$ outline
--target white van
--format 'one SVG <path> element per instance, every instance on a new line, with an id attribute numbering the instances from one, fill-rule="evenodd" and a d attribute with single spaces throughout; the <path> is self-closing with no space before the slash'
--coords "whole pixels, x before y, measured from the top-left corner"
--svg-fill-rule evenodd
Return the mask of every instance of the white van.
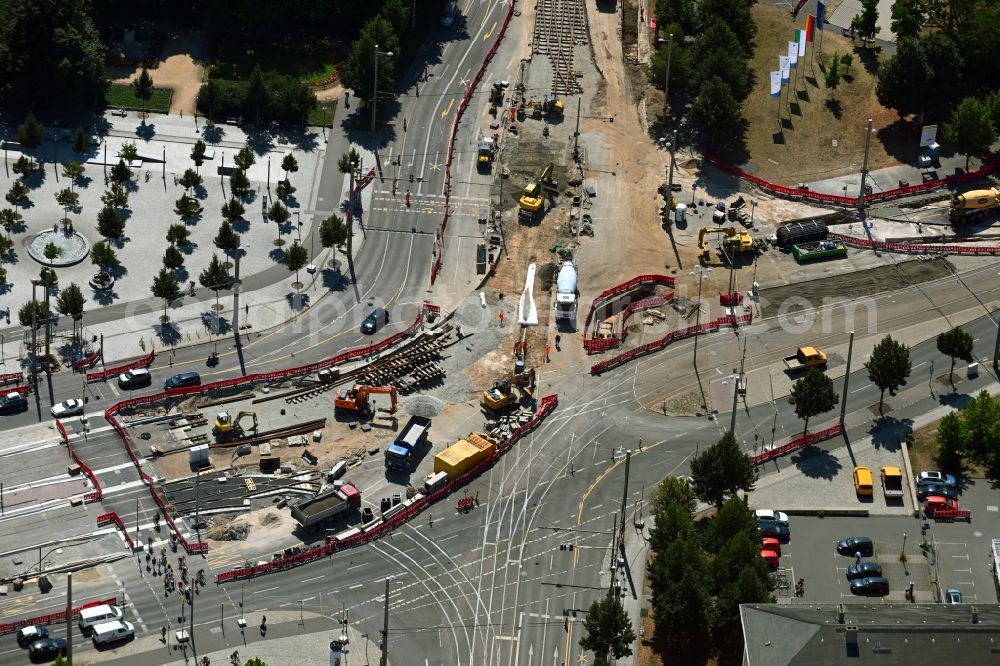
<path id="1" fill-rule="evenodd" d="M 81 610 L 79 618 L 79 626 L 82 632 L 94 628 L 97 624 L 119 621 L 123 618 L 123 612 L 118 606 L 100 605 Z"/>
<path id="2" fill-rule="evenodd" d="M 112 643 L 134 637 L 134 625 L 128 622 L 119 620 L 117 621 L 109 622 L 98 624 L 93 627 L 92 639 L 95 646 L 99 645 Z"/>

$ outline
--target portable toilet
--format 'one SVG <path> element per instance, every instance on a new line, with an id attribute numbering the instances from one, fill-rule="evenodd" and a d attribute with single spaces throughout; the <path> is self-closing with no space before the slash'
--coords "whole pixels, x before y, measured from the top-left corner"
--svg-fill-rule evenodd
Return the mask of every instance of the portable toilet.
<path id="1" fill-rule="evenodd" d="M 678 203 L 675 208 L 675 224 L 686 224 L 686 213 L 687 205 L 683 203 Z"/>

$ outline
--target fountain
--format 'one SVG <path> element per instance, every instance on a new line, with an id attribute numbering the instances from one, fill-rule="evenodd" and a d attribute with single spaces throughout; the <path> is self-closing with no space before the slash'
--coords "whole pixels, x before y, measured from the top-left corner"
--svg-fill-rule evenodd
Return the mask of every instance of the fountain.
<path id="1" fill-rule="evenodd" d="M 80 234 L 65 228 L 60 230 L 55 224 L 53 230 L 40 233 L 31 238 L 27 247 L 28 253 L 33 259 L 44 266 L 61 267 L 74 265 L 86 258 L 90 250 L 90 243 Z M 60 255 L 51 261 L 45 257 L 44 250 L 50 242 L 60 249 Z"/>

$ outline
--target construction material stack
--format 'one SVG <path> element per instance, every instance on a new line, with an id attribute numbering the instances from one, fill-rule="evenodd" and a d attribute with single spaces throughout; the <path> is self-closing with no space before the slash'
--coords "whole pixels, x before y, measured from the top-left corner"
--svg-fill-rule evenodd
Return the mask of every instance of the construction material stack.
<path id="1" fill-rule="evenodd" d="M 479 464 L 493 456 L 496 448 L 495 442 L 488 435 L 477 433 L 470 434 L 436 455 L 434 461 L 434 473 L 444 472 L 448 474 L 449 479 L 453 480 L 472 469 Z"/>

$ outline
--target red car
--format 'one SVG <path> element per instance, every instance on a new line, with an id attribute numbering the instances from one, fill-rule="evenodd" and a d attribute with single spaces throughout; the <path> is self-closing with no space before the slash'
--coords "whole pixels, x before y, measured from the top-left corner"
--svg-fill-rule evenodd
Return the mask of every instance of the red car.
<path id="1" fill-rule="evenodd" d="M 761 550 L 760 553 L 761 558 L 765 561 L 769 568 L 776 569 L 779 565 L 779 554 L 771 550 Z"/>
<path id="2" fill-rule="evenodd" d="M 938 495 L 930 495 L 925 498 L 924 505 L 924 512 L 930 514 L 940 510 L 956 510 L 960 507 L 957 500 L 951 499 Z"/>
<path id="3" fill-rule="evenodd" d="M 764 537 L 762 540 L 762 550 L 769 551 L 774 551 L 779 557 L 781 554 L 781 546 L 780 542 L 777 538 L 771 537 Z"/>

